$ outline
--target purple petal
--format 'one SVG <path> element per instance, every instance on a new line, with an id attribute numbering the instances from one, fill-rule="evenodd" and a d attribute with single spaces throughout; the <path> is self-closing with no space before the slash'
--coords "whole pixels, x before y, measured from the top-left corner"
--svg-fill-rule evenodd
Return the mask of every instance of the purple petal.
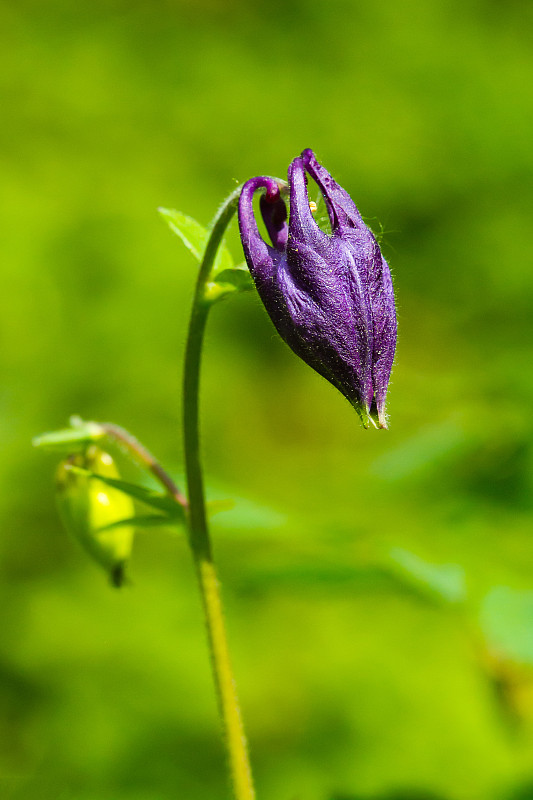
<path id="1" fill-rule="evenodd" d="M 297 156 L 289 166 L 288 179 L 290 190 L 289 247 L 295 247 L 301 243 L 306 243 L 313 248 L 322 250 L 326 248 L 330 238 L 322 231 L 316 222 L 311 211 L 307 189 L 307 181 L 303 159 Z"/>
<path id="2" fill-rule="evenodd" d="M 366 227 L 356 206 L 346 191 L 335 181 L 327 170 L 317 162 L 315 155 L 311 149 L 305 149 L 301 156 L 304 166 L 319 186 L 326 201 L 332 230 L 334 234 L 340 229 L 366 228 Z"/>
<path id="3" fill-rule="evenodd" d="M 279 196 L 273 199 L 266 193 L 260 196 L 260 209 L 265 226 L 272 242 L 273 247 L 277 250 L 283 251 L 286 249 L 288 236 L 287 209 L 284 200 Z"/>
<path id="4" fill-rule="evenodd" d="M 376 243 L 376 250 L 373 268 L 370 272 L 371 278 L 369 289 L 371 300 L 374 332 L 373 363 L 372 375 L 376 406 L 381 427 L 386 427 L 385 410 L 385 400 L 395 353 L 397 333 L 397 322 L 392 281 L 388 264 L 382 256 Z"/>
<path id="5" fill-rule="evenodd" d="M 280 252 L 266 243 L 260 234 L 255 217 L 253 206 L 253 195 L 257 189 L 266 188 L 268 197 L 275 203 L 279 197 L 279 186 L 274 179 L 266 177 L 259 177 L 248 180 L 243 187 L 239 200 L 238 218 L 241 237 L 245 258 L 253 278 L 261 284 L 271 282 L 280 256 Z"/>

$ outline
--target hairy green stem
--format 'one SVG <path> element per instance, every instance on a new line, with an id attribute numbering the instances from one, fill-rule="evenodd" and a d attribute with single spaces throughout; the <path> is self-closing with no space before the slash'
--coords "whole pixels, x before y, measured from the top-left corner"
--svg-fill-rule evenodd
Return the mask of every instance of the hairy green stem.
<path id="1" fill-rule="evenodd" d="M 203 339 L 210 305 L 205 298 L 205 290 L 217 252 L 228 224 L 236 210 L 241 187 L 237 188 L 227 199 L 217 212 L 200 268 L 193 301 L 186 348 L 183 387 L 183 428 L 188 496 L 189 538 L 204 609 L 213 671 L 234 793 L 235 800 L 251 800 L 255 797 L 245 737 L 230 660 L 221 602 L 220 589 L 213 560 L 207 520 L 199 434 L 199 384 Z"/>

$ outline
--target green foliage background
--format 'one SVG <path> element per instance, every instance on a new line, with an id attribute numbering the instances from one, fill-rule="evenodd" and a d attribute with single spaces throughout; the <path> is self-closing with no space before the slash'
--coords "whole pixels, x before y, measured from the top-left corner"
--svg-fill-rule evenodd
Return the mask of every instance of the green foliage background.
<path id="1" fill-rule="evenodd" d="M 183 471 L 179 429 L 181 360 L 196 264 L 156 214 L 156 206 L 177 207 L 206 224 L 220 201 L 239 182 L 259 173 L 284 176 L 290 159 L 311 145 L 383 239 L 397 287 L 400 337 L 389 402 L 390 432 L 363 431 L 350 405 L 281 343 L 256 296 L 233 297 L 215 308 L 209 326 L 202 401 L 205 458 L 212 496 L 237 498 L 236 508 L 212 520 L 229 628 L 260 800 L 472 800 L 533 798 L 532 403 L 531 332 L 533 273 L 531 260 L 533 76 L 531 3 L 476 0 L 353 2 L 206 0 L 96 0 L 90 3 L 19 0 L 0 7 L 2 258 L 0 309 L 1 373 L 0 796 L 46 800 L 221 800 L 228 797 L 214 700 L 196 591 L 184 538 L 160 530 L 138 534 L 129 587 L 115 592 L 60 528 L 53 497 L 54 456 L 31 451 L 31 436 L 64 425 L 70 413 L 119 423 L 133 430 L 177 476 Z M 229 245 L 239 255 L 235 231 Z"/>

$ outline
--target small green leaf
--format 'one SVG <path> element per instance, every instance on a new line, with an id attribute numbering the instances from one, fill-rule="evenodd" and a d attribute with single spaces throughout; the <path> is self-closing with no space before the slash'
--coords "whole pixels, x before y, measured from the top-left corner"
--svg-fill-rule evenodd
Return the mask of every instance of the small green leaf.
<path id="1" fill-rule="evenodd" d="M 235 267 L 226 269 L 216 274 L 216 282 L 222 284 L 230 285 L 237 291 L 241 292 L 254 290 L 255 286 L 247 267 Z"/>
<path id="2" fill-rule="evenodd" d="M 33 446 L 49 450 L 70 453 L 79 452 L 89 445 L 101 440 L 106 434 L 105 430 L 97 423 L 93 422 L 86 422 L 75 428 L 70 428 L 43 434 L 34 438 L 32 441 Z"/>
<path id="3" fill-rule="evenodd" d="M 185 246 L 199 262 L 201 260 L 207 239 L 207 230 L 199 223 L 191 217 L 187 216 L 176 210 L 172 210 L 159 207 L 158 211 L 167 222 L 172 231 L 181 239 Z"/>
<path id="4" fill-rule="evenodd" d="M 98 529 L 101 532 L 111 530 L 125 526 L 130 526 L 134 528 L 145 528 L 176 525 L 177 519 L 168 515 L 153 514 L 147 515 L 138 515 L 124 519 L 115 521 Z"/>
<path id="5" fill-rule="evenodd" d="M 164 513 L 171 519 L 177 521 L 181 521 L 185 519 L 184 508 L 171 497 L 155 492 L 144 487 L 117 479 L 107 477 L 76 466 L 70 465 L 68 469 L 91 478 L 96 479 L 138 500 L 143 503 Z"/>
<path id="6" fill-rule="evenodd" d="M 198 261 L 202 260 L 209 235 L 210 230 L 205 228 L 194 219 L 176 210 L 159 208 L 159 212 L 166 221 L 173 232 L 179 237 L 186 247 Z M 212 273 L 215 276 L 218 272 L 233 268 L 234 263 L 231 254 L 223 241 L 217 254 L 213 268 Z"/>
<path id="7" fill-rule="evenodd" d="M 237 268 L 226 269 L 218 273 L 215 280 L 207 283 L 204 290 L 204 299 L 209 303 L 213 303 L 231 294 L 236 293 L 247 292 L 254 289 L 254 284 L 250 274 L 246 268 L 235 267 Z"/>

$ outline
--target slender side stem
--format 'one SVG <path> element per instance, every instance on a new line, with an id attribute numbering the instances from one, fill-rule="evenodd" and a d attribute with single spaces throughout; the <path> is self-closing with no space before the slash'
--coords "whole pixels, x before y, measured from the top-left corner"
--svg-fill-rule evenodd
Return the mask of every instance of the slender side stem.
<path id="1" fill-rule="evenodd" d="M 199 436 L 199 382 L 203 339 L 210 305 L 205 299 L 204 292 L 217 251 L 227 226 L 236 210 L 241 186 L 228 197 L 216 215 L 199 273 L 193 302 L 186 347 L 183 390 L 183 427 L 189 503 L 188 515 L 190 544 L 195 564 L 205 615 L 212 665 L 235 799 L 240 800 L 253 800 L 255 796 L 246 742 L 230 660 L 221 602 L 220 589 L 213 560 L 207 521 Z"/>
<path id="2" fill-rule="evenodd" d="M 172 479 L 153 455 L 131 434 L 125 429 L 113 423 L 103 423 L 99 427 L 104 430 L 107 436 L 124 446 L 132 455 L 134 459 L 151 472 L 167 491 L 170 496 L 186 510 L 188 507 L 187 499 Z"/>

